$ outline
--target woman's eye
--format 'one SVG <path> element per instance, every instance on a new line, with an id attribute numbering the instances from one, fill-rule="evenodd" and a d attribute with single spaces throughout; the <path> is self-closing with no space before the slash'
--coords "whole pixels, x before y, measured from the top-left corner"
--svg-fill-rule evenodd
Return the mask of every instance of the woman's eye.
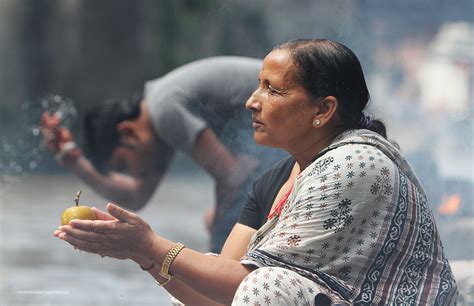
<path id="1" fill-rule="evenodd" d="M 269 85 L 268 87 L 268 91 L 272 94 L 280 94 L 280 91 L 276 90 L 276 89 Z"/>

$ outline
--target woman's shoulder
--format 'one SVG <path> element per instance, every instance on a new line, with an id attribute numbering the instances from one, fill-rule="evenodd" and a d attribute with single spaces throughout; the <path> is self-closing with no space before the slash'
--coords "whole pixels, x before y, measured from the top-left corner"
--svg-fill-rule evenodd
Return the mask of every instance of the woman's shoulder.
<path id="1" fill-rule="evenodd" d="M 367 130 L 348 130 L 336 137 L 331 144 L 320 152 L 318 159 L 322 159 L 325 157 L 332 156 L 332 158 L 336 158 L 343 159 L 347 162 L 354 163 L 353 156 L 362 161 L 366 155 L 371 161 L 382 158 L 390 160 L 396 163 L 404 158 L 397 145 L 374 132 Z"/>
<path id="2" fill-rule="evenodd" d="M 334 175 L 340 180 L 348 180 L 352 181 L 359 180 L 366 180 L 371 177 L 375 177 L 383 169 L 384 173 L 388 170 L 393 173 L 398 166 L 389 150 L 379 143 L 368 141 L 359 135 L 354 137 L 344 137 L 337 141 L 333 142 L 329 147 L 322 151 L 311 165 L 300 174 L 308 179 L 323 180 L 329 175 Z"/>
<path id="3" fill-rule="evenodd" d="M 273 184 L 276 180 L 280 180 L 289 175 L 294 164 L 295 160 L 290 156 L 286 156 L 277 162 L 272 166 L 266 170 L 254 181 L 254 185 L 260 186 L 262 185 Z"/>
<path id="4" fill-rule="evenodd" d="M 332 142 L 329 146 L 322 150 L 322 153 L 341 147 L 343 151 L 348 145 L 355 146 L 367 147 L 368 146 L 373 147 L 387 155 L 394 155 L 401 156 L 400 148 L 397 143 L 391 140 L 386 139 L 381 135 L 375 132 L 369 130 L 361 129 L 354 129 L 345 131 L 337 136 Z"/>
<path id="5" fill-rule="evenodd" d="M 367 165 L 367 160 L 372 168 L 381 168 L 381 171 L 386 171 L 387 168 L 396 168 L 402 173 L 407 176 L 412 183 L 414 183 L 419 190 L 424 190 L 417 178 L 413 170 L 397 143 L 392 140 L 386 139 L 380 135 L 372 131 L 366 130 L 349 130 L 336 137 L 332 144 L 324 150 L 323 154 L 328 153 L 337 156 L 350 166 L 358 164 L 362 166 Z M 358 158 L 355 161 L 354 157 Z"/>

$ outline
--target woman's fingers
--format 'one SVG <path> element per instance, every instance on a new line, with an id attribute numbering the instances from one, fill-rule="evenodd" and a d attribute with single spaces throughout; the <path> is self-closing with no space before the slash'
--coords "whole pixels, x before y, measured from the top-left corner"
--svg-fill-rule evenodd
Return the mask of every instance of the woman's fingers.
<path id="1" fill-rule="evenodd" d="M 61 231 L 57 238 L 65 241 L 75 248 L 86 252 L 100 255 L 102 257 L 107 256 L 119 259 L 125 259 L 130 258 L 128 254 L 124 253 L 123 248 L 112 248 L 114 247 L 104 245 L 104 243 L 100 242 L 95 242 L 87 240 L 84 240 L 75 236 L 69 232 Z M 91 239 L 90 236 L 86 239 Z"/>
<path id="2" fill-rule="evenodd" d="M 123 209 L 116 205 L 111 203 L 108 203 L 107 208 L 107 210 L 111 216 L 112 216 L 123 222 L 127 222 L 132 220 L 136 220 L 138 218 L 137 215 L 128 211 Z"/>
<path id="3" fill-rule="evenodd" d="M 99 254 L 121 259 L 140 255 L 145 247 L 150 245 L 151 235 L 152 231 L 148 224 L 141 219 L 136 215 L 125 210 L 113 204 L 107 204 L 107 210 L 109 214 L 96 208 L 93 209 L 98 220 L 72 220 L 69 225 L 61 226 L 53 235 L 68 242 L 75 247 L 85 251 Z"/>
<path id="4" fill-rule="evenodd" d="M 63 226 L 59 228 L 62 232 L 72 236 L 83 241 L 87 241 L 88 242 L 97 244 L 107 240 L 107 236 L 106 234 L 88 231 L 81 230 L 73 227 L 71 226 Z"/>
<path id="5" fill-rule="evenodd" d="M 109 232 L 113 229 L 115 225 L 113 221 L 114 220 L 105 220 L 107 221 L 99 220 L 82 220 L 76 219 L 70 221 L 69 225 L 75 228 L 85 231 L 95 232 L 98 233 L 105 234 Z"/>
<path id="6" fill-rule="evenodd" d="M 55 237 L 59 237 L 59 234 L 63 232 L 62 231 L 58 229 L 54 231 L 53 234 Z"/>
<path id="7" fill-rule="evenodd" d="M 85 242 L 70 235 L 66 233 L 62 232 L 59 236 L 58 238 L 65 241 L 71 245 L 75 248 L 91 253 L 100 254 L 102 254 L 98 248 L 93 246 L 92 247 L 90 243 Z"/>
<path id="8" fill-rule="evenodd" d="M 100 220 L 105 220 L 103 221 L 112 220 L 117 220 L 117 219 L 105 212 L 101 210 L 96 208 L 97 207 L 92 207 L 92 211 L 93 210 L 95 214 L 97 219 Z"/>
<path id="9" fill-rule="evenodd" d="M 110 247 L 106 246 L 108 240 L 107 235 L 93 232 L 82 231 L 71 226 L 61 226 L 57 237 L 67 242 L 75 247 L 85 251 L 93 253 L 104 254 L 108 251 L 110 251 Z"/>

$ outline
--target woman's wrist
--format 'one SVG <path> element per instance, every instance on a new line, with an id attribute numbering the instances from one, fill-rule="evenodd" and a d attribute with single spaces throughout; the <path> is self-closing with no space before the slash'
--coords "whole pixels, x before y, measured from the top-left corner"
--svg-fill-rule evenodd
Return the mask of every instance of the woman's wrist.
<path id="1" fill-rule="evenodd" d="M 142 267 L 146 268 L 151 266 L 154 262 L 148 259 L 137 256 L 133 256 L 129 258 L 137 264 L 141 267 Z"/>
<path id="2" fill-rule="evenodd" d="M 147 272 L 152 274 L 158 286 L 165 286 L 171 281 L 172 277 L 164 277 L 160 272 L 163 268 L 163 262 L 165 258 L 169 251 L 168 251 L 163 255 L 159 250 L 154 257 L 152 255 L 147 258 L 139 256 L 133 256 L 129 258 L 139 265 L 140 269 Z M 160 245 L 166 245 L 169 243 L 173 244 L 168 241 L 163 239 L 163 243 Z M 155 258 L 156 257 L 159 258 L 159 263 L 154 261 L 151 258 Z"/>
<path id="3" fill-rule="evenodd" d="M 145 259 L 156 263 L 160 268 L 167 253 L 167 252 L 176 244 L 172 242 L 161 237 L 157 234 L 154 231 L 149 239 L 149 242 L 145 244 L 147 247 L 142 250 L 140 256 Z"/>

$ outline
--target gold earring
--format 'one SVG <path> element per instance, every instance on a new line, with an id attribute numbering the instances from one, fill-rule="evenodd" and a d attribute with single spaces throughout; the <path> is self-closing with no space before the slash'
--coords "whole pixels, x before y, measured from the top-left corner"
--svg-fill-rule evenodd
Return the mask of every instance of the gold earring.
<path id="1" fill-rule="evenodd" d="M 319 126 L 321 122 L 320 121 L 319 119 L 314 119 L 313 122 L 313 127 L 315 127 Z"/>

